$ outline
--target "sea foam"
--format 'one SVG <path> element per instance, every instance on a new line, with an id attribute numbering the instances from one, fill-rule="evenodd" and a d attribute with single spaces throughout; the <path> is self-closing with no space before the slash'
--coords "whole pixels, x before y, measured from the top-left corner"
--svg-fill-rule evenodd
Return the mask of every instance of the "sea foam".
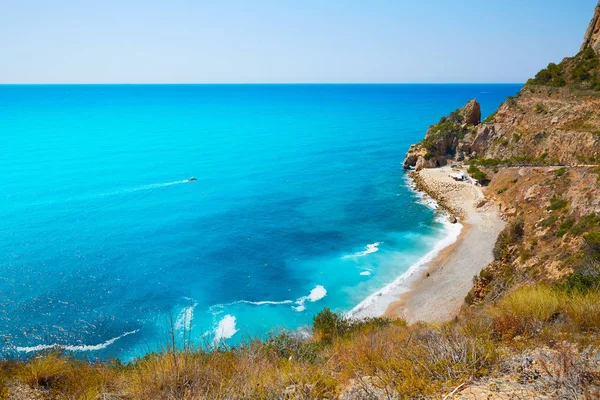
<path id="1" fill-rule="evenodd" d="M 306 309 L 305 305 L 304 305 L 306 301 L 315 302 L 320 300 L 326 296 L 327 291 L 322 285 L 317 285 L 311 291 L 309 295 L 301 297 L 295 301 L 298 306 L 292 307 L 295 311 L 300 312 Z"/>
<path id="2" fill-rule="evenodd" d="M 367 245 L 364 251 L 362 251 L 349 255 L 344 256 L 343 259 L 350 259 L 359 257 L 363 257 L 372 253 L 374 253 L 378 251 L 380 245 L 384 242 L 375 242 L 375 243 Z"/>
<path id="3" fill-rule="evenodd" d="M 437 211 L 436 221 L 443 225 L 444 235 L 426 255 L 410 266 L 408 270 L 390 283 L 366 298 L 346 314 L 349 317 L 379 316 L 383 314 L 388 305 L 392 303 L 398 297 L 391 292 L 395 289 L 405 284 L 406 280 L 425 265 L 430 262 L 445 248 L 456 242 L 464 225 L 458 223 L 454 224 L 449 223 L 446 218 L 442 218 L 444 212 L 440 210 L 437 202 L 425 194 L 417 191 L 413 180 L 407 176 L 407 185 L 419 202 Z"/>
<path id="4" fill-rule="evenodd" d="M 194 310 L 197 305 L 197 302 L 195 302 L 189 306 L 184 308 L 179 314 L 174 325 L 174 328 L 179 331 L 190 331 L 191 325 L 193 318 Z"/>
<path id="5" fill-rule="evenodd" d="M 216 345 L 220 344 L 222 341 L 230 338 L 238 332 L 236 328 L 236 317 L 227 314 L 220 320 L 217 326 L 214 331 L 214 335 L 213 344 Z"/>
<path id="6" fill-rule="evenodd" d="M 102 343 L 95 345 L 71 345 L 57 344 L 41 345 L 26 347 L 15 347 L 15 350 L 19 352 L 23 352 L 27 353 L 46 350 L 53 349 L 59 349 L 67 351 L 76 352 L 96 351 L 104 349 L 111 345 L 120 339 L 138 332 L 138 330 L 134 330 L 125 333 L 121 335 L 110 339 Z"/>

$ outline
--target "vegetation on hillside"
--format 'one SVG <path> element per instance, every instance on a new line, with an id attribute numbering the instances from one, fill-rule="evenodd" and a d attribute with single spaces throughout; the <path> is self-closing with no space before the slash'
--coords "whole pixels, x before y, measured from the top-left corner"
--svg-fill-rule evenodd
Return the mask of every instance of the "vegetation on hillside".
<path id="1" fill-rule="evenodd" d="M 558 64 L 550 63 L 547 68 L 543 69 L 536 74 L 534 78 L 528 80 L 526 86 L 533 86 L 537 85 L 555 87 L 571 87 L 579 89 L 586 89 L 600 91 L 600 58 L 589 45 L 574 57 L 566 58 Z"/>
<path id="2" fill-rule="evenodd" d="M 443 153 L 449 156 L 455 155 L 447 151 L 455 151 L 455 146 L 449 146 L 447 145 L 461 139 L 467 134 L 470 128 L 464 124 L 464 117 L 460 109 L 454 111 L 448 116 L 442 117 L 438 123 L 430 127 L 425 138 L 421 143 L 424 148 L 430 153 Z"/>

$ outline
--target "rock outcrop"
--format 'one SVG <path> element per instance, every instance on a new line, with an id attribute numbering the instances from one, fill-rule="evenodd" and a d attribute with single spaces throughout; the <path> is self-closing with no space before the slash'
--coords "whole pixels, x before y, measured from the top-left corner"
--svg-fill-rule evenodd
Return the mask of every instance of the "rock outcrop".
<path id="1" fill-rule="evenodd" d="M 598 54 L 600 54 L 600 1 L 595 9 L 594 15 L 591 21 L 585 34 L 585 39 L 581 49 L 582 52 L 586 47 L 589 46 Z"/>
<path id="2" fill-rule="evenodd" d="M 481 113 L 480 104 L 475 100 L 471 100 L 462 108 L 455 111 L 448 116 L 441 119 L 438 123 L 431 126 L 428 130 L 423 141 L 410 147 L 402 166 L 407 169 L 413 167 L 417 170 L 424 168 L 431 168 L 445 165 L 449 160 L 454 158 L 461 159 L 464 157 L 458 150 L 461 140 L 470 132 L 474 132 L 476 126 L 480 124 L 481 118 Z"/>

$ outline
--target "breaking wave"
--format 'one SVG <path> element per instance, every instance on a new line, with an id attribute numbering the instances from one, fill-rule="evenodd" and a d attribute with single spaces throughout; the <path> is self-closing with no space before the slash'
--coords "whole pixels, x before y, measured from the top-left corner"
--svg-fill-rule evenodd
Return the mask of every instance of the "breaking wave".
<path id="1" fill-rule="evenodd" d="M 46 350 L 53 349 L 59 349 L 67 351 L 76 352 L 96 351 L 104 349 L 116 342 L 116 341 L 134 333 L 138 332 L 138 330 L 128 332 L 99 344 L 93 345 L 73 345 L 53 344 L 45 345 L 43 344 L 35 346 L 25 347 L 15 347 L 15 350 L 19 352 L 23 352 L 27 353 Z"/>

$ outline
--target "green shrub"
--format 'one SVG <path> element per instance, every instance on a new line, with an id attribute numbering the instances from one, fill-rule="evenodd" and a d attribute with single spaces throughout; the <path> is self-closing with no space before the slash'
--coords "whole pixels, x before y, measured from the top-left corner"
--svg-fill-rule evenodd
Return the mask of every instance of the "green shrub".
<path id="1" fill-rule="evenodd" d="M 523 219 L 519 219 L 515 221 L 514 221 L 509 224 L 509 232 L 510 238 L 513 243 L 519 241 L 521 241 L 525 233 L 524 225 L 524 221 Z"/>
<path id="2" fill-rule="evenodd" d="M 535 110 L 536 113 L 541 114 L 548 114 L 548 109 L 541 103 L 537 103 L 534 110 Z"/>
<path id="3" fill-rule="evenodd" d="M 495 243 L 492 253 L 493 253 L 494 259 L 498 261 L 503 259 L 507 255 L 508 251 L 508 247 L 510 243 L 510 239 L 508 234 L 504 229 L 498 236 Z"/>
<path id="4" fill-rule="evenodd" d="M 554 226 L 558 218 L 557 216 L 551 216 L 542 221 L 540 225 L 545 228 Z"/>
<path id="5" fill-rule="evenodd" d="M 280 358 L 288 359 L 292 357 L 297 360 L 312 363 L 318 361 L 319 352 L 321 347 L 317 341 L 309 341 L 296 335 L 286 332 L 281 332 L 280 334 L 271 336 L 265 341 L 265 349 L 272 351 Z"/>
<path id="6" fill-rule="evenodd" d="M 559 168 L 555 173 L 555 176 L 558 177 L 565 175 L 567 173 L 567 169 L 565 167 L 561 167 L 563 168 Z"/>
<path id="7" fill-rule="evenodd" d="M 560 289 L 570 293 L 576 292 L 579 293 L 585 293 L 592 290 L 596 291 L 600 290 L 600 268 L 591 264 L 590 265 L 572 273 L 567 277 L 563 283 L 557 285 Z"/>
<path id="8" fill-rule="evenodd" d="M 576 221 L 572 218 L 568 218 L 560 224 L 559 229 L 556 236 L 560 237 L 564 236 L 574 225 Z"/>
<path id="9" fill-rule="evenodd" d="M 334 339 L 346 333 L 348 326 L 348 321 L 342 316 L 333 312 L 329 308 L 325 308 L 314 317 L 313 318 L 313 331 L 318 338 L 320 340 L 326 343 L 332 343 Z"/>
<path id="10" fill-rule="evenodd" d="M 469 174 L 482 185 L 486 184 L 490 181 L 487 175 L 473 164 L 471 164 L 468 170 Z"/>
<path id="11" fill-rule="evenodd" d="M 535 78 L 531 79 L 526 83 L 529 85 L 542 85 L 556 87 L 561 87 L 567 85 L 563 75 L 563 69 L 562 65 L 558 65 L 554 63 L 550 63 L 546 68 L 539 71 L 535 76 Z"/>
<path id="12" fill-rule="evenodd" d="M 563 199 L 560 198 L 555 195 L 551 198 L 550 203 L 551 203 L 549 207 L 548 206 L 548 210 L 558 210 L 563 208 L 567 206 L 568 203 L 567 200 Z"/>
<path id="13" fill-rule="evenodd" d="M 591 255 L 595 257 L 600 257 L 600 231 L 593 231 L 584 235 L 584 240 L 588 250 Z"/>
<path id="14" fill-rule="evenodd" d="M 587 232 L 595 226 L 600 225 L 600 216 L 595 214 L 596 213 L 592 213 L 585 216 L 578 221 L 576 225 L 571 228 L 571 233 L 576 236 L 579 236 L 586 232 Z"/>

